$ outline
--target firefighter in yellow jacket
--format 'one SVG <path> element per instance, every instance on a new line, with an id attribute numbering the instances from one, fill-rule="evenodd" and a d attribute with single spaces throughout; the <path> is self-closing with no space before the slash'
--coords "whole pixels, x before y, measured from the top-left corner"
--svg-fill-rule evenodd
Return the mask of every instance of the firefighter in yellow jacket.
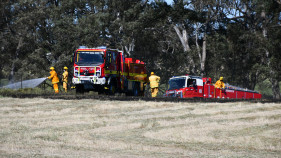
<path id="1" fill-rule="evenodd" d="M 225 87 L 225 85 L 223 81 L 223 77 L 219 77 L 221 78 L 215 83 L 215 88 L 224 89 Z"/>
<path id="2" fill-rule="evenodd" d="M 155 75 L 154 72 L 151 72 L 151 76 L 149 78 L 150 85 L 152 97 L 156 97 L 158 92 L 159 83 L 160 81 L 160 77 Z"/>
<path id="3" fill-rule="evenodd" d="M 54 67 L 51 67 L 50 70 L 51 70 L 50 73 L 51 74 L 48 78 L 48 79 L 52 79 L 52 82 L 55 93 L 59 93 L 58 82 L 59 84 L 59 79 L 55 70 Z"/>
<path id="4" fill-rule="evenodd" d="M 65 91 L 66 92 L 67 92 L 67 88 L 68 76 L 68 69 L 65 65 L 64 70 L 64 72 L 62 76 L 63 88 Z"/>

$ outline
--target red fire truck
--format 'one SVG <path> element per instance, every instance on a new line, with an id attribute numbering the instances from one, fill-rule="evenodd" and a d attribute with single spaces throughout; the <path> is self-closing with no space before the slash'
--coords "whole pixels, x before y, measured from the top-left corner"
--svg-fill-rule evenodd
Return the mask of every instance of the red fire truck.
<path id="1" fill-rule="evenodd" d="M 129 95 L 139 96 L 144 94 L 144 85 L 147 79 L 146 68 L 145 63 L 139 60 L 132 58 L 125 58 L 122 51 L 115 49 L 109 49 L 104 47 L 92 48 L 82 47 L 80 46 L 74 54 L 74 72 L 72 81 L 76 88 L 76 92 L 81 93 L 85 91 L 96 91 L 101 93 L 105 92 L 108 94 L 113 94 L 116 92 L 125 93 Z"/>
<path id="2" fill-rule="evenodd" d="M 238 99 L 261 99 L 262 95 L 259 93 L 255 91 L 241 88 L 227 84 L 225 84 L 225 89 L 221 89 L 215 88 L 213 84 L 211 82 L 211 78 L 204 78 L 196 76 L 186 75 L 184 76 L 176 76 L 169 79 L 169 87 L 164 96 L 169 97 L 190 98 L 198 97 L 203 98 L 217 98 Z"/>

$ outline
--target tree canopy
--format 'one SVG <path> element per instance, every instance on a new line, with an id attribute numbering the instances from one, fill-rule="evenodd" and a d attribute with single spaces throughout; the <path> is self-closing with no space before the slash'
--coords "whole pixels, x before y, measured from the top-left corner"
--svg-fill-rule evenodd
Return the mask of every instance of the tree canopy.
<path id="1" fill-rule="evenodd" d="M 254 89 L 257 84 L 266 80 L 270 80 L 274 98 L 280 99 L 281 60 L 281 0 L 235 0 L 231 1 L 213 0 L 174 0 L 170 6 L 163 0 L 71 0 L 2 0 L 1 4 L 0 39 L 1 50 L 0 78 L 16 79 L 16 74 L 20 74 L 27 79 L 46 76 L 49 66 L 60 68 L 67 66 L 71 68 L 72 64 L 71 60 L 73 52 L 81 45 L 85 45 L 89 47 L 105 46 L 122 50 L 128 56 L 138 58 L 146 62 L 148 70 L 156 72 L 162 78 L 162 82 L 167 82 L 170 76 L 188 74 L 211 77 L 217 80 L 221 75 L 230 83 L 250 89 Z"/>

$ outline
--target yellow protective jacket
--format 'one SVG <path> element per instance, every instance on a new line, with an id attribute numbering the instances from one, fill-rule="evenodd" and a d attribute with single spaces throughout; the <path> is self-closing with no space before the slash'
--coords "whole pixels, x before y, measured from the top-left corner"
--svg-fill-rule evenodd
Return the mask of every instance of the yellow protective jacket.
<path id="1" fill-rule="evenodd" d="M 219 80 L 215 83 L 215 88 L 225 88 L 225 85 L 223 81 Z"/>
<path id="2" fill-rule="evenodd" d="M 160 77 L 155 75 L 151 75 L 149 78 L 150 83 L 150 87 L 153 88 L 159 87 Z"/>
<path id="3" fill-rule="evenodd" d="M 68 71 L 64 71 L 63 76 L 63 77 L 62 81 L 66 83 L 68 82 Z"/>
<path id="4" fill-rule="evenodd" d="M 54 71 L 56 70 L 51 70 L 53 71 L 50 71 L 51 76 L 48 77 L 48 79 L 52 79 L 52 84 L 54 84 L 59 83 L 59 79 L 56 72 Z"/>

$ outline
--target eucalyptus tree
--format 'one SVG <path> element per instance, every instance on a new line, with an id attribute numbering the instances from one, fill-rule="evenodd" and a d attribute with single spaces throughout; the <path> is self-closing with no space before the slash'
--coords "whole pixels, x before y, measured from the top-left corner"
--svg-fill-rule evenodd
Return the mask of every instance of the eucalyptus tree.
<path id="1" fill-rule="evenodd" d="M 267 1 L 265 0 L 255 0 L 251 1 L 241 0 L 237 0 L 232 2 L 230 6 L 233 15 L 230 19 L 229 25 L 235 25 L 240 27 L 238 28 L 231 28 L 238 30 L 230 34 L 235 37 L 237 31 L 242 33 L 232 39 L 233 43 L 236 43 L 236 49 L 240 49 L 238 53 L 243 55 L 238 60 L 242 61 L 241 65 L 243 70 L 241 79 L 245 81 L 249 88 L 253 88 L 257 82 L 259 82 L 267 78 L 271 81 L 272 85 L 273 97 L 280 100 L 280 88 L 278 83 L 280 82 L 280 62 L 275 62 L 280 60 L 280 54 L 278 50 L 280 48 L 280 44 L 277 44 L 281 26 L 280 27 L 281 18 L 280 20 L 281 8 L 280 1 L 274 0 Z"/>
<path id="2" fill-rule="evenodd" d="M 171 19 L 173 27 L 178 36 L 183 48 L 184 52 L 186 52 L 187 60 L 189 61 L 190 69 L 191 73 L 198 73 L 202 76 L 206 75 L 206 60 L 208 60 L 207 52 L 211 52 L 207 50 L 208 44 L 208 40 L 210 40 L 212 35 L 216 32 L 221 29 L 226 25 L 224 19 L 225 19 L 224 8 L 226 2 L 218 0 L 201 0 L 197 1 L 193 0 L 186 1 L 182 0 L 174 1 L 173 8 L 174 10 L 172 16 L 171 14 L 172 19 Z"/>
<path id="3" fill-rule="evenodd" d="M 6 28 L 1 34 L 6 38 L 3 38 L 5 43 L 2 47 L 2 51 L 6 52 L 6 62 L 4 66 L 4 71 L 9 72 L 9 79 L 13 80 L 16 72 L 21 76 L 25 76 L 34 77 L 34 75 L 40 73 L 39 69 L 41 68 L 44 69 L 44 64 L 46 61 L 41 55 L 37 53 L 44 43 L 44 39 L 46 34 L 45 21 L 50 13 L 46 9 L 47 1 L 16 1 L 10 1 L 4 4 L 4 8 L 2 11 L 2 15 L 4 16 Z"/>

